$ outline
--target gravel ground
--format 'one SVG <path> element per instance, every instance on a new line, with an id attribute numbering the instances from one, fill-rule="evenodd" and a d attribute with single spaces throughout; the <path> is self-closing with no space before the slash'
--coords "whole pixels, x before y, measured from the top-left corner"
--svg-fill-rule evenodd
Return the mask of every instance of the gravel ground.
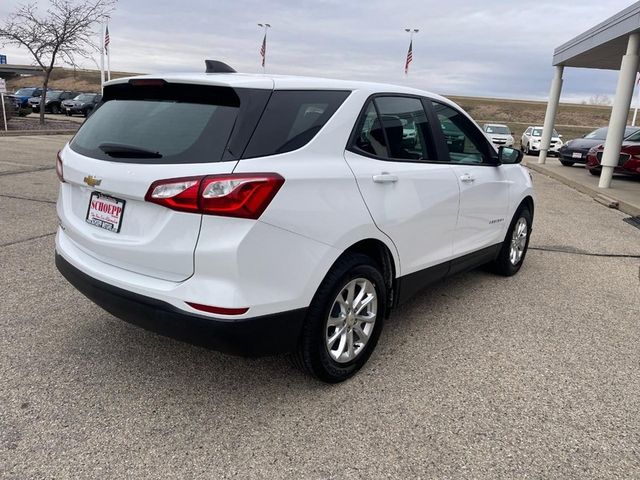
<path id="1" fill-rule="evenodd" d="M 164 338 L 121 322 L 87 301 L 62 279 L 53 266 L 56 181 L 52 168 L 55 152 L 67 138 L 35 137 L 27 141 L 34 147 L 26 155 L 22 138 L 0 138 L 0 236 L 0 477 L 8 479 L 125 478 L 336 478 L 359 479 L 384 478 L 640 478 L 640 333 L 639 258 L 593 257 L 591 253 L 640 255 L 640 231 L 623 222 L 624 215 L 604 208 L 587 197 L 541 175 L 533 176 L 539 196 L 531 246 L 574 253 L 531 249 L 519 275 L 502 279 L 480 270 L 457 276 L 429 289 L 395 312 L 386 326 L 377 349 L 366 367 L 352 380 L 336 386 L 323 385 L 297 372 L 282 358 L 251 360 L 223 355 Z"/>

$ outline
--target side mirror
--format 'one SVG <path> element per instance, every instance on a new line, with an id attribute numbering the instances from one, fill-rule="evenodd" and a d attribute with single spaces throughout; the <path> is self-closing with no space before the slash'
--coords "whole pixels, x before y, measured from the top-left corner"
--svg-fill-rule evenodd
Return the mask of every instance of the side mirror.
<path id="1" fill-rule="evenodd" d="M 563 138 L 563 135 L 561 134 L 558 135 L 559 138 Z"/>
<path id="2" fill-rule="evenodd" d="M 521 162 L 524 155 L 522 151 L 513 148 L 501 146 L 498 150 L 498 159 L 501 164 L 517 164 Z"/>

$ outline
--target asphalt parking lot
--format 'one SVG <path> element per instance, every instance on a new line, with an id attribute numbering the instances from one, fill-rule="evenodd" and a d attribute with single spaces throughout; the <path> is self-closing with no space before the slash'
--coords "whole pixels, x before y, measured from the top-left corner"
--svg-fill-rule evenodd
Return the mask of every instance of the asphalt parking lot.
<path id="1" fill-rule="evenodd" d="M 323 385 L 297 372 L 282 357 L 253 360 L 228 356 L 164 338 L 119 321 L 83 298 L 57 273 L 53 261 L 57 183 L 54 167 L 55 153 L 69 137 L 0 137 L 0 444 L 0 477 L 10 479 L 137 478 L 639 478 L 640 458 L 640 230 L 622 222 L 626 216 L 544 176 L 534 174 L 538 200 L 530 251 L 519 275 L 505 280 L 480 270 L 454 277 L 428 290 L 397 311 L 387 323 L 376 351 L 364 369 L 351 380 L 336 386 Z"/>

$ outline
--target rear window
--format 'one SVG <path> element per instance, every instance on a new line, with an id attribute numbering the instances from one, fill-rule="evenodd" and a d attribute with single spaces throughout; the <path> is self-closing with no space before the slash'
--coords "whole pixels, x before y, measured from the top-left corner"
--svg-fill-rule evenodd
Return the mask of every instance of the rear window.
<path id="1" fill-rule="evenodd" d="M 274 91 L 251 139 L 243 157 L 248 158 L 278 154 L 292 151 L 302 147 L 312 140 L 345 100 L 350 92 L 346 91 L 322 91 L 316 90 L 294 91 L 283 90 Z"/>
<path id="2" fill-rule="evenodd" d="M 70 145 L 74 151 L 93 158 L 130 163 L 193 163 L 221 161 L 237 117 L 239 108 L 239 98 L 231 88 L 210 88 L 202 95 L 193 95 L 195 88 L 185 95 L 176 95 L 176 86 L 165 89 L 123 88 L 110 92 L 105 91 L 105 102 L 90 116 L 76 135 Z"/>

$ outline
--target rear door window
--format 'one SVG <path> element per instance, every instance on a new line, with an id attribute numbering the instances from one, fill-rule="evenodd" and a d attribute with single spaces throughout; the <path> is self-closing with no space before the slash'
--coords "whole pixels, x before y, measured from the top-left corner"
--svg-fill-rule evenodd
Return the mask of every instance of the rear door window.
<path id="1" fill-rule="evenodd" d="M 278 90 L 273 93 L 245 152 L 242 158 L 249 158 L 279 154 L 292 151 L 302 147 L 312 140 L 345 100 L 350 92 L 346 91 L 331 91 L 309 90 L 300 91 Z"/>

